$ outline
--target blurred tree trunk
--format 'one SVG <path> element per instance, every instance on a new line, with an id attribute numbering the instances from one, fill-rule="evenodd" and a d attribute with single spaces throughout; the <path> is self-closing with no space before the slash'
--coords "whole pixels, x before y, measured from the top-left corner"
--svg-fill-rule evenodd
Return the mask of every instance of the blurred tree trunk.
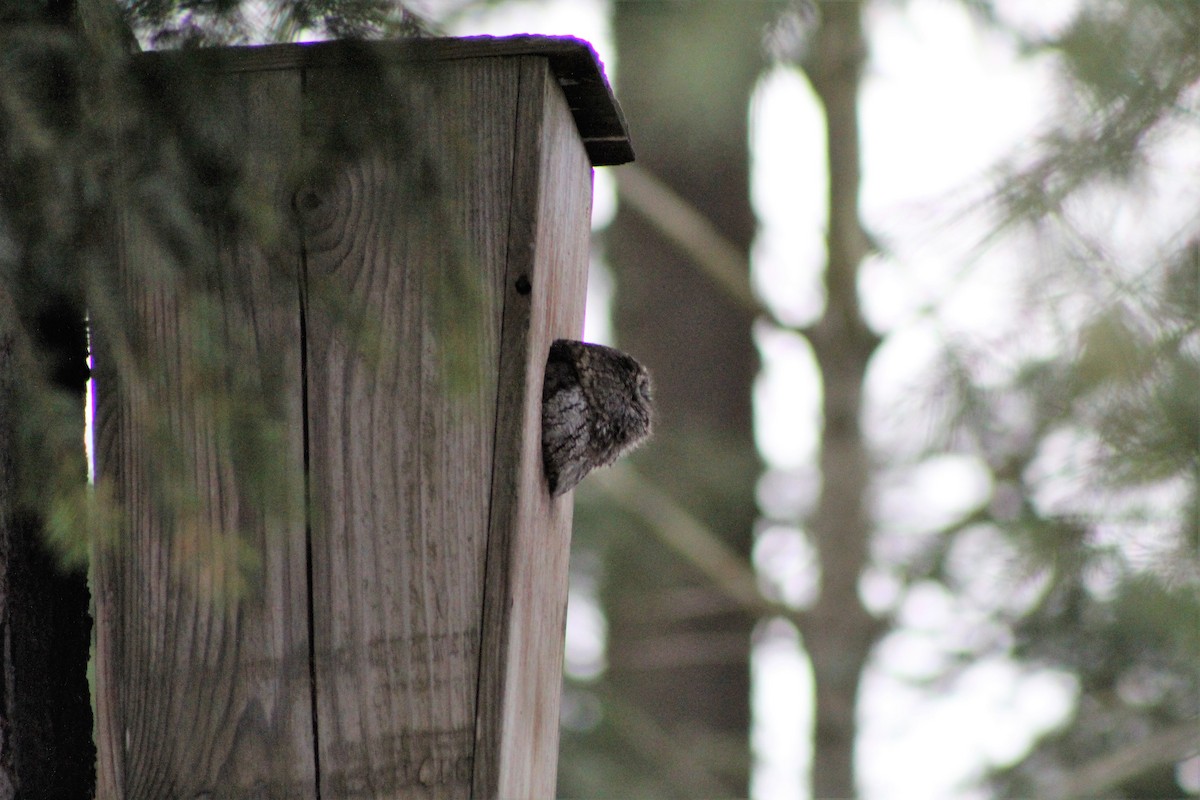
<path id="1" fill-rule="evenodd" d="M 2 267 L 13 283 L 0 282 L 0 798 L 87 798 L 95 788 L 92 719 L 86 673 L 91 629 L 86 573 L 80 568 L 64 568 L 47 543 L 46 497 L 52 472 L 60 489 L 64 480 L 82 493 L 87 476 L 84 448 L 84 387 L 88 376 L 83 284 L 76 254 L 81 230 L 70 223 L 79 189 L 71 161 L 80 125 L 79 76 L 80 52 L 74 30 L 75 3 L 57 2 L 0 5 L 5 25 L 2 35 L 9 104 L 0 120 L 4 158 L 0 159 L 0 209 L 10 262 Z"/>
<path id="2" fill-rule="evenodd" d="M 820 464 L 823 488 L 810 526 L 818 549 L 821 583 L 819 598 L 805 618 L 802 634 L 812 664 L 816 687 L 816 722 L 812 793 L 816 798 L 855 797 L 854 765 L 855 712 L 859 679 L 877 634 L 876 623 L 863 606 L 858 593 L 858 580 L 867 561 L 871 526 L 866 501 L 871 466 L 860 423 L 864 374 L 878 339 L 862 322 L 857 293 L 857 272 L 870 247 L 857 212 L 860 177 L 857 105 L 860 77 L 866 54 L 858 0 L 821 2 L 819 26 L 803 67 L 824 108 L 827 128 L 829 183 L 826 280 L 827 302 L 823 316 L 808 332 L 824 383 L 824 420 Z"/>
<path id="3" fill-rule="evenodd" d="M 614 317 L 618 343 L 649 365 L 659 417 L 654 443 L 639 460 L 647 475 L 748 559 L 756 510 L 754 488 L 760 469 L 753 442 L 751 388 L 760 364 L 751 337 L 752 318 L 635 211 L 623 204 L 607 236 L 607 253 L 618 283 Z M 707 768 L 705 776 L 689 769 L 658 783 L 670 796 L 746 796 L 749 781 L 750 639 L 755 620 L 650 536 L 622 539 L 611 550 L 604 596 L 609 623 L 609 680 L 624 702 L 648 716 L 673 745 Z M 618 94 L 630 124 L 639 164 L 697 208 L 747 256 L 756 224 L 749 201 L 748 102 L 762 66 L 761 35 L 773 5 L 764 2 L 616 2 L 615 7 Z"/>

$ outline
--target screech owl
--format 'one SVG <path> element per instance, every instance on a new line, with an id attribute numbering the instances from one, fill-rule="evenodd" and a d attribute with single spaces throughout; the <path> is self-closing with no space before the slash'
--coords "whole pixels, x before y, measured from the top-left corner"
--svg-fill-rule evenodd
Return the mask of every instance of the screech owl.
<path id="1" fill-rule="evenodd" d="M 547 360 L 542 395 L 542 448 L 544 469 L 552 497 L 557 497 L 572 489 L 592 469 L 608 465 L 644 441 L 651 432 L 652 412 L 651 384 L 648 372 L 633 358 L 618 350 L 601 345 L 559 339 L 552 343 Z"/>

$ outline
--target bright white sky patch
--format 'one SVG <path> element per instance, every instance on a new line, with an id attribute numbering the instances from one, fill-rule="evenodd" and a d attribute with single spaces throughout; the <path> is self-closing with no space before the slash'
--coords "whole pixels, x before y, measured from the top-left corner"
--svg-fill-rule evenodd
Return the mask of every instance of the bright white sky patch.
<path id="1" fill-rule="evenodd" d="M 1081 0 L 1054 0 L 1050 3 L 1045 0 L 1004 0 L 995 4 L 997 15 L 1004 24 L 1010 25 L 1027 36 L 1045 39 L 1061 33 L 1079 11 Z"/>
<path id="2" fill-rule="evenodd" d="M 820 380 L 811 346 L 802 336 L 765 325 L 757 327 L 754 334 L 764 361 L 763 370 L 756 381 L 754 396 L 756 439 L 759 451 L 770 465 L 786 469 L 812 463 L 817 451 L 818 427 L 820 416 Z"/>
<path id="3" fill-rule="evenodd" d="M 867 18 L 871 60 L 863 86 L 861 113 L 863 177 L 862 209 L 865 225 L 883 246 L 883 255 L 865 264 L 860 283 L 866 316 L 879 330 L 890 330 L 929 305 L 937 305 L 940 313 L 948 313 L 946 295 L 962 290 L 962 272 L 980 257 L 973 252 L 990 222 L 983 214 L 969 219 L 964 211 L 980 201 L 991 187 L 983 179 L 998 160 L 1027 146 L 1043 122 L 1047 106 L 1048 61 L 1017 61 L 1010 42 L 998 34 L 981 31 L 961 5 L 940 0 L 916 0 L 903 5 L 871 4 Z M 1009 312 L 1006 304 L 996 302 L 995 290 L 986 285 L 960 306 L 997 316 Z M 988 320 L 976 319 L 981 328 Z"/>
<path id="4" fill-rule="evenodd" d="M 808 786 L 812 755 L 812 672 L 808 661 L 801 651 L 799 638 L 794 628 L 783 620 L 768 620 L 757 630 L 752 665 L 752 712 L 754 719 L 751 745 L 756 764 L 751 781 L 751 796 L 755 798 L 796 798 L 804 795 L 801 787 Z"/>
<path id="5" fill-rule="evenodd" d="M 992 486 L 990 470 L 974 456 L 945 454 L 930 457 L 910 467 L 887 475 L 879 492 L 876 514 L 882 528 L 902 533 L 932 531 L 956 522 L 986 503 L 990 496 Z"/>
<path id="6" fill-rule="evenodd" d="M 765 525 L 757 532 L 753 552 L 753 559 L 766 597 L 780 600 L 793 608 L 802 608 L 816 600 L 819 574 L 817 567 L 815 550 L 806 534 L 800 529 L 784 525 Z"/>
<path id="7" fill-rule="evenodd" d="M 784 324 L 800 326 L 815 322 L 824 306 L 823 269 L 825 258 L 826 199 L 828 190 L 824 122 L 819 103 L 807 81 L 797 69 L 780 67 L 768 71 L 760 81 L 751 104 L 750 124 L 752 172 L 752 203 L 760 224 L 752 251 L 752 283 L 758 295 Z"/>
<path id="8" fill-rule="evenodd" d="M 868 5 L 867 23 L 871 54 L 861 109 L 864 154 L 863 211 L 870 228 L 889 228 L 889 218 L 907 217 L 915 206 L 930 203 L 943 208 L 945 196 L 974 182 L 1000 157 L 1025 140 L 1043 118 L 1045 106 L 1045 75 L 1033 65 L 1015 61 L 1011 45 L 998 35 L 981 31 L 962 6 L 942 0 L 916 0 L 902 5 L 879 3 Z"/>
<path id="9" fill-rule="evenodd" d="M 1024 756 L 1038 736 L 1068 719 L 1077 687 L 1072 677 L 1053 671 L 1026 672 L 1005 658 L 987 659 L 968 666 L 955 681 L 934 694 L 912 684 L 915 654 L 900 656 L 881 647 L 878 660 L 865 673 L 861 693 L 864 705 L 858 758 L 863 795 L 874 800 L 908 800 L 912 798 L 985 798 L 991 795 L 977 784 L 985 768 L 1009 766 Z M 911 674 L 894 674 L 885 662 L 896 658 Z M 931 662 L 925 669 L 932 670 L 939 665 Z"/>

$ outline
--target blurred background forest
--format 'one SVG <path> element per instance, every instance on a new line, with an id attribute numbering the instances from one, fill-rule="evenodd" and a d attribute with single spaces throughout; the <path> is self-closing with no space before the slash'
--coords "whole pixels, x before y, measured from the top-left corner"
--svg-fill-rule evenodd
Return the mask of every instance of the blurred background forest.
<path id="1" fill-rule="evenodd" d="M 660 421 L 652 445 L 577 490 L 559 780 L 561 797 L 917 797 L 1170 798 L 1200 794 L 1200 3 L 1193 0 L 620 0 L 387 2 L 383 0 L 51 0 L 0 3 L 0 526 L 38 528 L 51 544 L 73 592 L 107 510 L 83 477 L 85 315 L 118 323 L 122 313 L 102 241 L 115 166 L 134 158 L 162 208 L 163 231 L 183 280 L 201 259 L 190 250 L 207 214 L 256 212 L 221 141 L 200 138 L 127 78 L 130 51 L 308 39 L 527 32 L 581 35 L 597 45 L 630 125 L 637 164 L 598 172 L 595 249 L 587 332 L 631 352 L 652 370 Z M 173 149 L 149 154 L 138 144 L 139 114 L 173 130 Z M 225 432 L 267 436 L 267 418 L 245 413 Z"/>

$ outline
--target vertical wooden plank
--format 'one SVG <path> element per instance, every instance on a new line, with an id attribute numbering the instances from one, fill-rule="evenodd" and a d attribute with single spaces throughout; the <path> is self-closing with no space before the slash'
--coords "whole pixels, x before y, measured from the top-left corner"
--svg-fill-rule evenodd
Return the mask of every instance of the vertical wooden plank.
<path id="1" fill-rule="evenodd" d="M 391 93 L 351 66 L 313 68 L 306 75 L 307 126 L 316 133 L 324 121 L 351 113 L 392 115 L 396 128 L 373 147 L 349 157 L 317 152 L 325 177 L 302 196 L 307 285 L 306 332 L 310 481 L 314 513 L 312 531 L 314 667 L 322 798 L 466 798 L 470 793 L 483 581 L 497 388 L 496 382 L 513 148 L 516 60 L 473 59 L 436 65 L 403 64 L 387 75 Z M 458 323 L 478 327 L 467 352 L 453 352 L 437 315 L 446 311 L 435 284 L 466 255 L 470 282 L 482 291 L 479 318 Z M 449 387 L 442 358 L 449 354 L 470 377 L 465 386 Z"/>
<path id="2" fill-rule="evenodd" d="M 299 299 L 294 241 L 273 241 L 264 251 L 250 231 L 214 230 L 219 262 L 210 277 L 217 307 L 206 310 L 188 301 L 188 289 L 171 270 L 148 219 L 145 199 L 124 213 L 122 259 L 125 296 L 136 311 L 126 328 L 97 332 L 97 477 L 102 485 L 112 486 L 124 512 L 122 540 L 99 555 L 96 572 L 99 798 L 201 797 L 315 797 L 309 676 L 302 482 L 303 446 L 300 401 Z M 290 212 L 287 170 L 299 137 L 300 75 L 296 71 L 213 76 L 217 91 L 196 101 L 215 104 L 194 114 L 238 141 L 251 177 L 284 216 Z M 241 338 L 240 359 L 230 377 L 275 402 L 282 424 L 271 453 L 240 453 L 237 438 L 217 434 L 212 407 L 197 398 L 229 387 L 202 386 L 204 350 L 193 325 L 196 313 L 209 313 L 230 338 Z M 264 516 L 257 498 L 245 494 L 260 456 L 283 467 L 284 502 L 295 512 Z M 139 335 L 152 355 L 140 384 L 119 384 L 114 363 L 129 356 L 121 340 Z M 247 552 L 258 559 L 257 580 L 240 591 L 235 585 L 240 560 Z"/>
<path id="3" fill-rule="evenodd" d="M 482 637 L 473 796 L 483 798 L 554 797 L 572 503 L 570 493 L 552 502 L 543 476 L 540 445 L 541 389 L 548 346 L 556 338 L 578 338 L 582 329 L 590 231 L 591 167 L 566 102 L 543 57 L 522 57 L 509 251 L 504 288 L 504 322 L 500 348 L 500 378 L 487 559 L 485 610 Z"/>

